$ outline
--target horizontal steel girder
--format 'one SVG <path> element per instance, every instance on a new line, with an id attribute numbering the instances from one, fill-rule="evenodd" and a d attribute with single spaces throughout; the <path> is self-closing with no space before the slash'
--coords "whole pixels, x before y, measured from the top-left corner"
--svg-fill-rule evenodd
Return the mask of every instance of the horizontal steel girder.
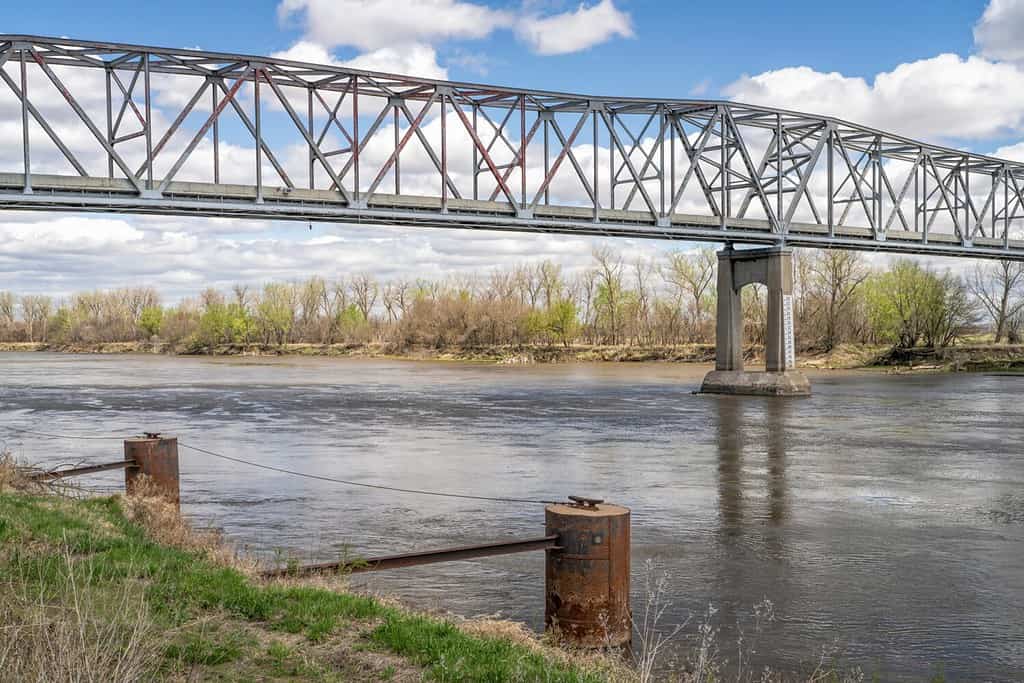
<path id="1" fill-rule="evenodd" d="M 600 97 L 433 80 L 255 56 L 17 35 L 0 35 L 0 95 L 20 105 L 6 114 L 21 121 L 22 164 L 0 169 L 0 209 L 187 215 L 458 228 L 838 248 L 1024 260 L 1024 164 L 933 145 L 829 117 L 721 101 Z M 227 119 L 251 144 L 247 185 L 222 182 L 222 124 Z M 36 172 L 40 133 L 78 175 Z M 105 107 L 96 106 L 96 73 L 106 82 Z M 309 157 L 299 166 L 285 154 L 285 143 Z M 183 95 L 168 101 L 163 95 L 168 76 Z"/>

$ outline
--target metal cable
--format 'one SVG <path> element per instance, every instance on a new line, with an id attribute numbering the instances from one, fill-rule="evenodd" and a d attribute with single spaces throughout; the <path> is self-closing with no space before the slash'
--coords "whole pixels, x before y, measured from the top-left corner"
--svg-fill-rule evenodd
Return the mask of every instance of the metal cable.
<path id="1" fill-rule="evenodd" d="M 179 440 L 178 446 L 214 457 L 254 467 L 291 475 L 351 486 L 430 496 L 507 503 L 539 504 L 543 505 L 560 503 L 562 501 L 485 496 L 403 488 L 341 479 L 306 473 L 254 462 L 212 451 L 185 443 Z M 96 436 L 61 434 L 55 434 L 1 425 L 0 426 L 10 431 L 49 438 L 60 438 L 80 440 L 123 440 L 127 437 L 115 436 Z"/>
<path id="2" fill-rule="evenodd" d="M 404 488 L 346 480 L 301 472 L 253 462 L 211 451 L 184 443 L 179 440 L 177 445 L 191 450 L 215 457 L 250 466 L 286 474 L 352 486 L 406 493 L 440 497 L 499 502 L 535 504 L 559 504 L 560 501 L 503 497 L 495 497 Z"/>

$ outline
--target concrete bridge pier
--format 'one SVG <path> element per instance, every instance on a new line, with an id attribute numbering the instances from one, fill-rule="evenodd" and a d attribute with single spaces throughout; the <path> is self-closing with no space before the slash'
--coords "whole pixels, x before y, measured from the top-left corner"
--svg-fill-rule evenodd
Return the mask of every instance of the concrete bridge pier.
<path id="1" fill-rule="evenodd" d="M 810 395 L 810 384 L 806 377 L 796 369 L 792 305 L 793 275 L 792 250 L 781 247 L 735 251 L 730 245 L 718 253 L 716 356 L 716 368 L 705 376 L 701 393 L 791 396 Z M 764 372 L 744 370 L 742 338 L 743 328 L 741 291 L 744 286 L 755 283 L 764 284 L 768 290 L 766 342 L 765 347 L 766 367 Z"/>

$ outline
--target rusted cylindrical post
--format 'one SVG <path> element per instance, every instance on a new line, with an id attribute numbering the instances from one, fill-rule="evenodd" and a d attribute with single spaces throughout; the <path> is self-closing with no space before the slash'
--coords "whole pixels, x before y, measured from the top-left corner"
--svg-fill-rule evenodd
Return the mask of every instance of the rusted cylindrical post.
<path id="1" fill-rule="evenodd" d="M 129 495 L 136 491 L 141 477 L 145 475 L 158 493 L 180 506 L 179 468 L 177 438 L 162 438 L 158 435 L 152 434 L 142 438 L 124 440 L 125 460 L 134 460 L 135 465 L 125 468 L 125 481 L 126 491 Z"/>
<path id="2" fill-rule="evenodd" d="M 545 618 L 546 628 L 573 644 L 588 648 L 615 647 L 629 644 L 632 632 L 630 603 L 630 509 L 596 500 L 572 497 L 573 503 L 546 506 L 546 534 L 558 534 L 559 549 L 548 551 L 546 565 L 546 601 Z"/>

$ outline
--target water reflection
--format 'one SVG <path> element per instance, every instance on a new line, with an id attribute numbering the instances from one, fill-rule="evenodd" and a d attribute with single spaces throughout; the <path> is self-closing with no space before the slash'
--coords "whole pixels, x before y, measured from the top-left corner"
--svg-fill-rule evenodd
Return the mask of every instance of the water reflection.
<path id="1" fill-rule="evenodd" d="M 787 520 L 789 507 L 786 473 L 786 432 L 789 425 L 789 417 L 793 404 L 793 400 L 769 400 L 767 404 L 769 418 L 766 422 L 768 427 L 767 444 L 769 510 L 769 519 L 776 525 L 780 525 Z"/>
<path id="2" fill-rule="evenodd" d="M 793 408 L 792 401 L 723 397 L 716 401 L 718 550 L 717 582 L 712 591 L 720 611 L 717 618 L 722 624 L 735 624 L 739 628 L 748 629 L 752 607 L 767 597 L 781 609 L 787 609 L 791 602 L 788 597 L 790 581 L 785 528 L 790 516 L 789 487 L 787 481 L 787 427 Z"/>
<path id="3" fill-rule="evenodd" d="M 788 488 L 786 478 L 787 441 L 786 434 L 793 403 L 789 400 L 765 400 L 761 402 L 727 397 L 717 400 L 718 495 L 719 533 L 722 538 L 737 536 L 750 527 L 752 522 L 767 520 L 772 528 L 781 526 L 789 516 Z M 766 473 L 763 494 L 752 489 L 761 483 L 755 473 L 763 468 Z M 767 502 L 767 513 L 762 515 L 754 506 L 762 494 Z"/>

